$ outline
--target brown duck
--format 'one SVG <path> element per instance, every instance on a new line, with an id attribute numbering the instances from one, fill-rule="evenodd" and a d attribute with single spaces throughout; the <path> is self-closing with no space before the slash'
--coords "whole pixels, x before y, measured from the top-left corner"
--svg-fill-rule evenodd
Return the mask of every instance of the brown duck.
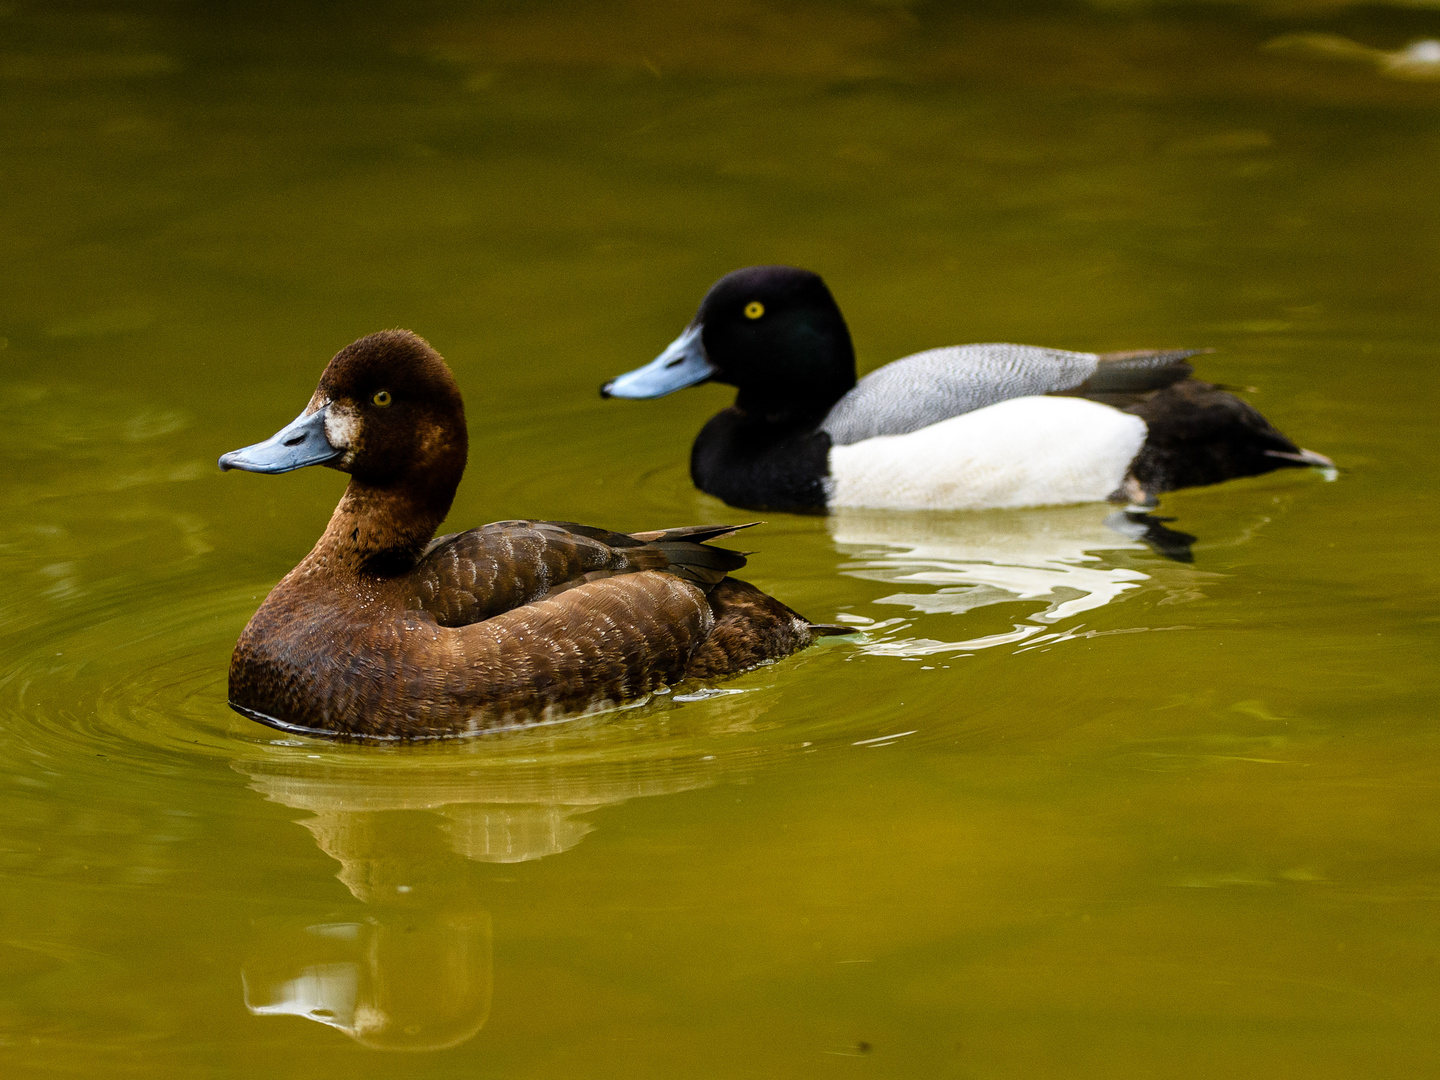
<path id="1" fill-rule="evenodd" d="M 687 679 L 713 680 L 789 654 L 836 628 L 815 626 L 774 598 L 727 574 L 745 564 L 744 555 L 705 543 L 735 533 L 734 525 L 624 534 L 566 522 L 506 521 L 431 539 L 451 505 L 467 461 L 467 432 L 461 394 L 448 366 L 427 342 L 407 330 L 390 330 L 355 341 L 332 358 L 303 414 L 268 440 L 221 456 L 219 467 L 274 474 L 323 463 L 352 477 L 323 535 L 309 554 L 267 597 L 236 643 L 229 672 L 229 704 L 248 718 L 296 732 L 410 739 L 448 736 L 541 722 L 627 702 Z"/>

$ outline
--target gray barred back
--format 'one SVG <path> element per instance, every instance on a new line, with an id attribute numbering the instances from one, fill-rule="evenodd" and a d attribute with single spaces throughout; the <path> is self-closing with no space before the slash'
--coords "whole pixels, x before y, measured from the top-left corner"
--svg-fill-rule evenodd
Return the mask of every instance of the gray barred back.
<path id="1" fill-rule="evenodd" d="M 865 376 L 831 410 L 821 425 L 836 445 L 846 445 L 881 435 L 906 434 L 958 415 L 1010 399 L 1069 390 L 1081 385 L 1097 371 L 1099 355 L 1003 343 L 986 343 L 932 349 L 901 358 Z"/>

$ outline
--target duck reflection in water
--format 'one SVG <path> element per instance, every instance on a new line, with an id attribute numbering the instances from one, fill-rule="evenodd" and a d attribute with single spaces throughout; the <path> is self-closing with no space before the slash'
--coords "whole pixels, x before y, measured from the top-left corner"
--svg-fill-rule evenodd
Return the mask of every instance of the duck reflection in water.
<path id="1" fill-rule="evenodd" d="M 341 864 L 337 876 L 357 902 L 353 911 L 285 919 L 264 929 L 242 974 L 245 1007 L 256 1016 L 298 1016 L 335 1028 L 372 1049 L 425 1051 L 452 1048 L 476 1036 L 489 1016 L 493 988 L 491 915 L 484 907 L 489 865 L 521 863 L 564 853 L 595 829 L 589 814 L 637 798 L 700 789 L 748 768 L 752 756 L 703 753 L 689 740 L 616 742 L 598 755 L 577 723 L 572 734 L 517 733 L 467 752 L 402 751 L 385 763 L 325 746 L 319 759 L 310 745 L 276 759 L 236 761 L 234 765 L 265 798 L 312 815 L 300 820 L 322 851 Z M 705 737 L 751 728 L 766 706 L 745 693 L 706 702 Z"/>
<path id="2" fill-rule="evenodd" d="M 1149 549 L 1167 558 L 1164 587 L 1176 596 L 1194 596 L 1197 583 L 1208 576 L 1187 566 L 1194 537 L 1168 528 L 1162 517 L 1077 504 L 1076 506 L 946 514 L 842 509 L 828 519 L 833 542 L 851 560 L 840 565 L 847 576 L 902 586 L 905 590 L 875 598 L 873 604 L 906 607 L 920 615 L 962 615 L 995 605 L 1035 600 L 1045 605 L 1002 632 L 951 640 L 907 636 L 916 620 L 898 617 L 873 619 L 851 613 L 838 617 L 868 635 L 863 653 L 911 657 L 963 652 L 1010 644 L 1034 645 L 1054 641 L 1079 628 L 1058 625 L 1103 606 L 1155 580 L 1127 555 Z"/>
<path id="3" fill-rule="evenodd" d="M 480 884 L 463 864 L 467 834 L 458 843 L 443 834 L 444 819 L 429 813 L 404 812 L 425 803 L 393 796 L 386 785 L 320 768 L 307 775 L 246 763 L 254 787 L 274 800 L 315 814 L 299 822 L 310 831 L 321 849 L 341 864 L 338 876 L 362 907 L 323 918 L 270 926 L 242 971 L 245 1005 L 253 1015 L 296 1015 L 335 1028 L 372 1049 L 435 1050 L 462 1044 L 481 1030 L 489 1015 L 493 983 L 491 915 L 482 906 Z"/>

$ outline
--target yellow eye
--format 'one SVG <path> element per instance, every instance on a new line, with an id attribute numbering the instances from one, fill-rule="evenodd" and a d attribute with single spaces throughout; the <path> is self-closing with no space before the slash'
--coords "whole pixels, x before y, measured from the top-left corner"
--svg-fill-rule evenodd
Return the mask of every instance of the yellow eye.
<path id="1" fill-rule="evenodd" d="M 381 390 L 373 395 L 372 401 L 376 406 L 384 408 L 390 406 L 392 399 L 392 395 L 387 390 Z"/>
<path id="2" fill-rule="evenodd" d="M 765 311 L 764 305 L 758 301 L 750 301 L 743 310 L 746 317 L 753 320 L 761 317 Z"/>

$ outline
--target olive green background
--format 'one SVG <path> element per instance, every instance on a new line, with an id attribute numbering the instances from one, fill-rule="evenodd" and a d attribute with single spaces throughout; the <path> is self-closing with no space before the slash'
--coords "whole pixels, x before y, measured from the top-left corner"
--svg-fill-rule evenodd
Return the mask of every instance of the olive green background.
<path id="1" fill-rule="evenodd" d="M 654 2 L 507 4 L 16 3 L 0 4 L 0 830 L 0 1069 L 14 1077 L 1423 1077 L 1440 1071 L 1440 738 L 1436 715 L 1440 81 L 1399 78 L 1379 61 L 1263 48 L 1281 34 L 1324 31 L 1388 51 L 1440 32 L 1435 4 Z M 385 750 L 288 739 L 225 708 L 227 654 L 250 612 L 321 531 L 344 479 L 320 468 L 281 478 L 218 473 L 217 454 L 267 436 L 301 409 L 329 355 L 364 332 L 406 325 L 447 356 L 468 399 L 471 463 L 448 528 L 525 515 L 633 529 L 748 519 L 689 486 L 689 440 L 728 393 L 710 386 L 651 403 L 602 402 L 597 385 L 657 354 L 724 271 L 776 260 L 823 272 L 849 319 L 863 370 L 926 346 L 1011 340 L 1085 350 L 1208 345 L 1203 374 L 1241 388 L 1283 431 L 1341 464 L 1337 481 L 1298 471 L 1165 497 L 1162 511 L 1199 539 L 1186 566 L 1107 530 L 1105 506 L 964 515 L 770 516 L 745 576 L 811 616 L 866 628 L 702 695 L 461 745 Z"/>

